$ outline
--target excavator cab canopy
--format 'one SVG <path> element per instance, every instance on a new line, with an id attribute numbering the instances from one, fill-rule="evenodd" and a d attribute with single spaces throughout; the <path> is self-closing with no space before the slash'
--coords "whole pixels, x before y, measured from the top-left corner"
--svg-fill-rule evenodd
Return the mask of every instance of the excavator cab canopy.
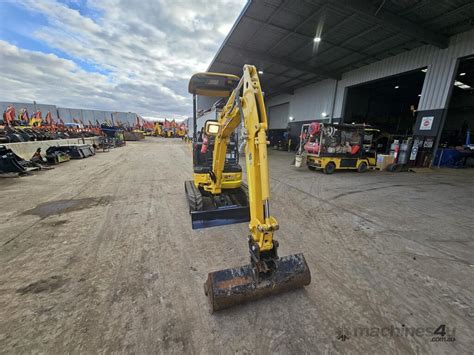
<path id="1" fill-rule="evenodd" d="M 234 75 L 230 74 L 218 73 L 204 72 L 202 73 L 197 73 L 192 76 L 189 82 L 188 89 L 189 93 L 196 95 L 205 96 L 228 97 L 232 92 L 239 82 L 240 78 Z"/>

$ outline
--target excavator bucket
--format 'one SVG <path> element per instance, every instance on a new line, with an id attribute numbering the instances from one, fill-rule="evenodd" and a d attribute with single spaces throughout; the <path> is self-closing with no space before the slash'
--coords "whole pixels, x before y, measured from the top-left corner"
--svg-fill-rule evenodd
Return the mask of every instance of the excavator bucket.
<path id="1" fill-rule="evenodd" d="M 249 265 L 212 272 L 208 274 L 208 278 L 204 285 L 204 290 L 210 304 L 211 309 L 211 313 L 217 311 L 254 300 L 300 288 L 309 284 L 311 280 L 311 274 L 303 254 L 295 254 L 279 258 L 275 261 L 276 265 L 275 269 L 269 273 L 257 277 L 253 267 Z"/>

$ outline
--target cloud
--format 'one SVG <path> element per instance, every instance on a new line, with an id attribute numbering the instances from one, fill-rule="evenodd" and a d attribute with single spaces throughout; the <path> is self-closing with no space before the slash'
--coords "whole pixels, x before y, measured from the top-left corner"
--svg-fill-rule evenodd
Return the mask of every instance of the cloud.
<path id="1" fill-rule="evenodd" d="M 26 50 L 5 41 L 0 41 L 0 69 L 4 78 L 0 93 L 3 100 L 20 101 L 35 101 L 66 106 L 136 112 L 145 116 L 158 117 L 184 117 L 191 114 L 191 102 L 187 89 L 187 81 L 194 72 L 206 70 L 216 52 L 244 5 L 246 0 L 191 1 L 169 0 L 146 1 L 138 0 L 115 0 L 87 1 L 85 7 L 80 8 L 77 2 L 62 3 L 52 0 L 25 0 L 17 4 L 25 10 L 46 16 L 47 24 L 38 28 L 32 27 L 31 37 L 57 51 L 58 55 Z M 93 13 L 98 15 L 89 18 L 84 13 Z"/>

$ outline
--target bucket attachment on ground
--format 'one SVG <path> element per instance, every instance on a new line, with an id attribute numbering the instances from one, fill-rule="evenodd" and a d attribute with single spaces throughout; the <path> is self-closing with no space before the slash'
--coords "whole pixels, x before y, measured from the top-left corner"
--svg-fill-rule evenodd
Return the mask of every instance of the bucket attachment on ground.
<path id="1" fill-rule="evenodd" d="M 10 149 L 2 145 L 0 148 L 0 173 L 24 173 L 27 169 L 26 161 L 17 155 Z"/>
<path id="2" fill-rule="evenodd" d="M 192 181 L 185 181 L 185 189 L 190 211 L 192 223 L 192 229 L 198 229 L 238 223 L 249 222 L 250 218 L 250 213 L 248 203 L 247 190 L 245 186 L 235 189 L 224 190 L 220 195 L 213 195 L 202 190 L 196 187 Z"/>
<path id="3" fill-rule="evenodd" d="M 211 312 L 217 311 L 254 300 L 300 288 L 310 284 L 311 278 L 311 274 L 303 254 L 296 254 L 278 258 L 275 262 L 275 268 L 270 272 L 263 274 L 257 273 L 252 265 L 247 265 L 213 272 L 208 274 L 208 278 L 204 285 L 204 290 L 211 307 Z"/>
<path id="4" fill-rule="evenodd" d="M 70 156 L 66 153 L 61 151 L 51 151 L 50 153 L 46 155 L 47 163 L 51 165 L 54 165 L 62 163 L 70 160 Z"/>
<path id="5" fill-rule="evenodd" d="M 81 159 L 89 157 L 95 155 L 95 150 L 91 145 L 87 144 L 74 144 L 76 145 L 60 146 L 53 146 L 48 148 L 46 152 L 48 155 L 58 151 L 65 153 L 69 155 L 71 159 Z"/>

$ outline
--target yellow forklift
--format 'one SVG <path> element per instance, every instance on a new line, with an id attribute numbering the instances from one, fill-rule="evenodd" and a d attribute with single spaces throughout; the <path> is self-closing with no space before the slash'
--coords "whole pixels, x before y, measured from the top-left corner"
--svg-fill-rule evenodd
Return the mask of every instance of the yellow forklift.
<path id="1" fill-rule="evenodd" d="M 376 151 L 372 145 L 374 134 L 379 131 L 363 124 L 349 124 L 319 123 L 315 122 L 307 128 L 306 136 L 302 133 L 302 144 L 307 155 L 306 158 L 308 169 L 313 170 L 321 170 L 326 174 L 331 174 L 338 170 L 355 170 L 359 172 L 364 172 L 370 167 L 375 167 L 377 159 Z"/>

